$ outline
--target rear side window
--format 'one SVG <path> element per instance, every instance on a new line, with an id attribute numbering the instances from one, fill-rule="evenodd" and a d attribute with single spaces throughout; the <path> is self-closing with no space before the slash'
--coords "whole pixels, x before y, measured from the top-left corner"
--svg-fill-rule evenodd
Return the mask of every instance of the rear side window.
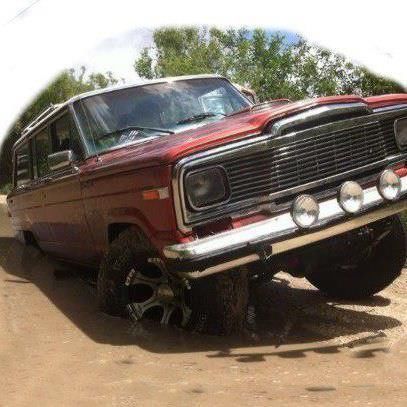
<path id="1" fill-rule="evenodd" d="M 27 184 L 31 181 L 31 167 L 30 160 L 29 147 L 28 142 L 17 149 L 15 157 L 16 169 L 15 173 L 16 185 L 17 188 L 23 186 Z"/>
<path id="2" fill-rule="evenodd" d="M 68 150 L 72 150 L 76 158 L 80 158 L 82 154 L 79 136 L 70 114 L 67 113 L 51 124 L 51 130 L 52 153 Z"/>
<path id="3" fill-rule="evenodd" d="M 48 133 L 48 129 L 46 128 L 38 133 L 34 138 L 35 151 L 36 163 L 36 167 L 37 177 L 41 177 L 45 175 L 49 172 L 48 163 L 48 156 L 50 153 L 50 149 Z"/>

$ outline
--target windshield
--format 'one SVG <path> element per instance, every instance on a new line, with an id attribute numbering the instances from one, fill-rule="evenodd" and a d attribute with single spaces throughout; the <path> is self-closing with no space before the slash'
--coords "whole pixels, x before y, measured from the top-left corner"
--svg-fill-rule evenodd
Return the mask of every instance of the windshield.
<path id="1" fill-rule="evenodd" d="M 90 152 L 97 153 L 130 143 L 141 142 L 206 124 L 250 106 L 250 102 L 235 88 L 226 80 L 219 78 L 207 78 L 203 79 L 193 79 L 147 85 L 112 91 L 85 98 L 74 104 Z"/>

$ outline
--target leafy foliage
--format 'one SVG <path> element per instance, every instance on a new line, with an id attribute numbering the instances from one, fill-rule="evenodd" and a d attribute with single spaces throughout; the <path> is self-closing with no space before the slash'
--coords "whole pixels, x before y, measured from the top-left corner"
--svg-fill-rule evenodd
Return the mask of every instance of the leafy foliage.
<path id="1" fill-rule="evenodd" d="M 375 94 L 403 92 L 403 88 L 395 82 L 375 75 L 365 69 L 353 64 L 342 56 L 312 45 L 301 39 L 289 44 L 281 34 L 270 34 L 260 29 L 249 31 L 245 29 L 237 29 L 222 30 L 215 28 L 188 28 L 167 28 L 157 29 L 154 33 L 154 46 L 144 49 L 134 65 L 136 72 L 142 77 L 147 78 L 206 73 L 216 73 L 226 76 L 235 82 L 252 88 L 262 100 L 277 98 L 287 98 L 296 99 L 337 94 L 358 94 L 367 96 Z"/>
<path id="2" fill-rule="evenodd" d="M 11 128 L 1 148 L 0 159 L 0 185 L 11 182 L 12 162 L 11 150 L 13 145 L 20 135 L 23 128 L 41 112 L 45 110 L 51 103 L 60 103 L 80 93 L 116 84 L 119 82 L 110 71 L 105 74 L 99 73 L 92 73 L 87 75 L 85 66 L 78 71 L 72 69 L 64 71 L 43 91 L 37 97 L 25 110 L 20 116 Z"/>
<path id="3" fill-rule="evenodd" d="M 0 195 L 6 195 L 11 191 L 12 187 L 10 183 L 8 184 L 6 184 L 2 186 L 0 186 Z"/>
<path id="4" fill-rule="evenodd" d="M 170 76 L 206 73 L 216 73 L 226 76 L 235 82 L 254 89 L 261 100 L 280 98 L 300 99 L 310 97 L 338 94 L 352 94 L 368 95 L 404 92 L 403 88 L 395 82 L 375 75 L 364 68 L 353 64 L 342 56 L 312 45 L 302 39 L 289 44 L 281 34 L 270 34 L 263 30 L 229 29 L 185 27 L 187 28 L 162 28 L 154 31 L 154 46 L 142 50 L 140 57 L 134 62 L 134 67 L 139 76 L 148 79 Z M 11 148 L 25 126 L 51 103 L 62 102 L 79 93 L 116 84 L 118 81 L 111 72 L 87 74 L 83 66 L 79 71 L 67 70 L 61 73 L 35 100 L 22 114 L 11 128 L 2 147 L 0 155 L 0 185 L 11 182 Z"/>

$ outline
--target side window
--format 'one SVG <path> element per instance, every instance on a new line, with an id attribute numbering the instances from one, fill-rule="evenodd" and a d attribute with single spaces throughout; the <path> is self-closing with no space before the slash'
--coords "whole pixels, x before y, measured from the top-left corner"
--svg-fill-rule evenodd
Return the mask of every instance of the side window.
<path id="1" fill-rule="evenodd" d="M 29 145 L 30 144 L 26 143 L 20 147 L 16 150 L 15 159 L 15 185 L 17 188 L 29 183 L 31 179 L 31 170 L 29 150 Z"/>
<path id="2" fill-rule="evenodd" d="M 48 163 L 48 156 L 50 153 L 50 149 L 48 133 L 48 128 L 45 128 L 38 133 L 34 138 L 35 154 L 36 160 L 34 160 L 36 167 L 36 172 L 38 177 L 41 177 L 45 175 L 49 172 Z"/>
<path id="3" fill-rule="evenodd" d="M 69 113 L 68 112 L 51 124 L 51 129 L 52 153 L 68 150 L 72 150 L 76 158 L 80 158 L 82 155 L 82 150 L 79 135 L 75 125 Z"/>

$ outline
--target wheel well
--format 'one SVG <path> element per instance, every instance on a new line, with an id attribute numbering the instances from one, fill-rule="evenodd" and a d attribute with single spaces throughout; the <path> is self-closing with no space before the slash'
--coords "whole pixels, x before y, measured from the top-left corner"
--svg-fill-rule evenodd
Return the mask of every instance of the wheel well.
<path id="1" fill-rule="evenodd" d="M 116 223 L 114 224 L 110 224 L 108 227 L 108 242 L 110 243 L 116 239 L 120 233 L 127 229 L 131 227 L 133 225 L 126 223 Z"/>
<path id="2" fill-rule="evenodd" d="M 22 231 L 22 237 L 25 244 L 29 246 L 39 247 L 36 239 L 34 235 L 31 231 Z"/>
<path id="3" fill-rule="evenodd" d="M 108 227 L 108 242 L 110 243 L 117 238 L 119 234 L 126 230 L 130 228 L 134 229 L 139 235 L 140 239 L 144 239 L 148 240 L 143 232 L 140 228 L 140 227 L 134 224 L 128 223 L 113 223 L 115 224 L 110 224 Z"/>

